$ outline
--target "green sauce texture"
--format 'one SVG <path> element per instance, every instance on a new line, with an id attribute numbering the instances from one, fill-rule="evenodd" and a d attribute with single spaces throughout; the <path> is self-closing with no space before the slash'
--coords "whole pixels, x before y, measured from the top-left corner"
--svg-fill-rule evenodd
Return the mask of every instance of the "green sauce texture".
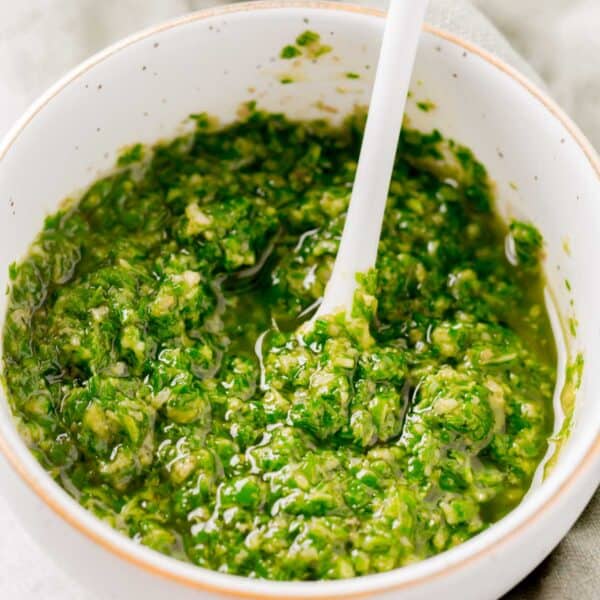
<path id="1" fill-rule="evenodd" d="M 338 128 L 323 122 L 291 122 L 280 115 L 262 113 L 250 105 L 244 118 L 225 128 L 212 127 L 206 115 L 196 115 L 196 132 L 149 148 L 131 147 L 116 173 L 94 183 L 78 202 L 49 217 L 25 259 L 11 267 L 11 289 L 3 342 L 4 379 L 20 433 L 43 466 L 80 504 L 137 542 L 192 563 L 224 572 L 276 580 L 344 578 L 389 570 L 449 549 L 490 526 L 520 502 L 545 451 L 553 423 L 552 398 L 555 379 L 554 343 L 542 296 L 541 237 L 533 226 L 518 221 L 505 228 L 497 218 L 485 169 L 468 150 L 434 132 L 403 131 L 395 166 L 376 270 L 361 277 L 352 316 L 334 315 L 317 321 L 312 329 L 302 328 L 323 293 L 336 254 L 356 168 L 364 118 L 356 114 Z"/>

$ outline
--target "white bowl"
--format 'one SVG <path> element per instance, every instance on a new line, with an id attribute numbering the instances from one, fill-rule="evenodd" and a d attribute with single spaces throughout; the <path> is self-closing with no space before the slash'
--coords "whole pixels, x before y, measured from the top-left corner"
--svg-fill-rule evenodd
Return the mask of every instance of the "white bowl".
<path id="1" fill-rule="evenodd" d="M 348 597 L 372 594 L 382 598 L 425 599 L 440 596 L 460 600 L 495 598 L 511 587 L 545 557 L 572 525 L 600 482 L 600 311 L 600 291 L 596 263 L 600 245 L 600 166 L 594 152 L 574 125 L 546 95 L 497 59 L 447 33 L 427 28 L 421 40 L 408 113 L 415 127 L 436 128 L 472 148 L 496 181 L 500 211 L 530 218 L 542 229 L 547 245 L 546 268 L 549 286 L 563 320 L 575 313 L 579 322 L 577 336 L 567 339 L 570 356 L 582 351 L 586 362 L 569 437 L 549 478 L 537 483 L 519 507 L 488 530 L 456 548 L 415 565 L 377 575 L 332 582 L 280 582 L 258 581 L 209 571 L 162 556 L 127 539 L 85 511 L 46 475 L 18 436 L 4 397 L 0 401 L 1 488 L 27 527 L 53 557 L 103 597 L 197 599 L 225 595 L 263 598 Z M 0 149 L 0 288 L 6 288 L 8 264 L 22 256 L 49 212 L 56 209 L 61 199 L 86 185 L 114 164 L 117 149 L 135 141 L 151 142 L 180 132 L 186 115 L 204 110 L 229 122 L 242 101 L 253 98 L 265 109 L 283 111 L 293 117 L 339 117 L 367 100 L 383 24 L 381 12 L 337 3 L 282 1 L 244 4 L 193 14 L 130 37 L 85 62 L 48 91 L 11 130 Z M 307 28 L 317 31 L 335 50 L 316 62 L 292 69 L 295 83 L 282 86 L 278 77 L 291 71 L 290 62 L 278 59 L 279 50 Z M 432 100 L 438 108 L 426 113 L 414 108 L 419 100 Z M 361 79 L 347 80 L 345 72 L 359 72 Z M 6 296 L 0 297 L 0 315 L 5 312 Z"/>

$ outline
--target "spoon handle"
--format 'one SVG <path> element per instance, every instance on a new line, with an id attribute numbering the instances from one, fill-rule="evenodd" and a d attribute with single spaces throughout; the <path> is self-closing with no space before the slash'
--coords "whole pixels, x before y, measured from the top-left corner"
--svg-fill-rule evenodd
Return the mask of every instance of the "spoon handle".
<path id="1" fill-rule="evenodd" d="M 350 314 L 356 283 L 356 275 L 375 266 L 383 218 L 413 66 L 426 8 L 427 0 L 391 0 L 387 15 L 381 49 L 349 207 L 339 248 L 333 270 L 316 317 L 344 310 Z"/>

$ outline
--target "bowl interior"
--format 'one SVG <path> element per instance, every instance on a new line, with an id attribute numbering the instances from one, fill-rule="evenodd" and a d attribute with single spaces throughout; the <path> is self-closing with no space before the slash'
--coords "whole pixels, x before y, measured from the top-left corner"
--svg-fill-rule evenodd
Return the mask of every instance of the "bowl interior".
<path id="1" fill-rule="evenodd" d="M 81 189 L 113 166 L 119 148 L 137 141 L 151 142 L 178 134 L 192 125 L 185 119 L 190 113 L 207 112 L 225 123 L 234 119 L 242 101 L 255 100 L 260 107 L 300 118 L 322 117 L 338 120 L 369 98 L 383 22 L 379 16 L 347 11 L 291 7 L 285 10 L 262 8 L 186 19 L 177 24 L 131 39 L 89 61 L 76 75 L 57 85 L 11 135 L 0 156 L 0 288 L 8 285 L 8 264 L 22 256 L 49 212 L 55 210 L 62 199 Z M 505 216 L 512 215 L 531 220 L 540 227 L 546 242 L 546 269 L 548 284 L 563 325 L 576 316 L 576 335 L 567 332 L 563 362 L 582 352 L 585 363 L 569 438 L 549 478 L 538 486 L 550 493 L 556 489 L 590 447 L 600 428 L 600 412 L 596 400 L 600 391 L 600 373 L 592 359 L 600 353 L 600 295 L 595 262 L 600 231 L 600 180 L 584 150 L 564 124 L 514 77 L 449 39 L 430 31 L 422 36 L 407 113 L 412 125 L 425 130 L 436 129 L 473 149 L 497 185 L 498 210 Z M 280 50 L 307 29 L 317 32 L 332 51 L 313 61 L 280 59 Z M 5 400 L 0 405 L 0 432 L 21 455 L 24 451 L 12 426 Z M 517 511 L 534 510 L 535 495 L 530 495 Z M 427 112 L 417 105 L 426 100 L 436 106 Z M 0 316 L 4 313 L 7 297 L 0 296 Z"/>

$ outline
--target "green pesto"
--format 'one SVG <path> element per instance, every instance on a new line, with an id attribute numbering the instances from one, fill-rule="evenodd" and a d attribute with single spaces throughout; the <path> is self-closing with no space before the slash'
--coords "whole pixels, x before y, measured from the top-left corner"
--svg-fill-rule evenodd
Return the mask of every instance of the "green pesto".
<path id="1" fill-rule="evenodd" d="M 429 112 L 435 109 L 436 108 L 436 104 L 430 100 L 426 100 L 424 101 L 420 101 L 416 103 L 417 107 L 422 111 L 425 112 Z"/>
<path id="2" fill-rule="evenodd" d="M 318 33 L 308 30 L 306 30 L 296 38 L 296 42 L 298 46 L 305 47 L 309 47 L 315 44 L 320 43 L 320 36 Z"/>
<path id="3" fill-rule="evenodd" d="M 296 37 L 295 45 L 287 45 L 280 51 L 280 58 L 285 59 L 290 59 L 303 56 L 313 60 L 331 52 L 333 48 L 329 45 L 321 43 L 321 35 L 308 29 Z"/>
<path id="4" fill-rule="evenodd" d="M 282 49 L 280 54 L 280 58 L 285 59 L 291 59 L 297 57 L 301 55 L 301 51 L 295 46 L 291 45 L 287 45 Z"/>
<path id="5" fill-rule="evenodd" d="M 141 143 L 137 143 L 133 145 L 125 148 L 120 152 L 120 153 L 117 159 L 117 167 L 123 167 L 139 162 L 143 159 L 144 155 L 144 147 Z"/>
<path id="6" fill-rule="evenodd" d="M 569 332 L 574 339 L 577 336 L 578 320 L 574 317 L 569 317 L 567 323 L 568 321 L 568 323 Z"/>
<path id="7" fill-rule="evenodd" d="M 11 290 L 3 341 L 4 378 L 19 431 L 41 464 L 83 506 L 141 544 L 211 569 L 269 579 L 333 579 L 384 571 L 428 557 L 461 543 L 502 517 L 521 500 L 545 451 L 553 423 L 554 345 L 542 298 L 541 239 L 533 226 L 515 221 L 507 230 L 497 219 L 485 170 L 467 149 L 434 133 L 402 132 L 375 271 L 362 276 L 351 316 L 334 315 L 302 328 L 322 294 L 336 254 L 356 166 L 365 117 L 356 114 L 336 129 L 323 122 L 295 122 L 248 107 L 244 119 L 220 130 L 204 115 L 195 115 L 195 133 L 130 153 L 116 173 L 94 183 L 78 202 L 49 217 L 27 256 L 11 269 Z"/>

